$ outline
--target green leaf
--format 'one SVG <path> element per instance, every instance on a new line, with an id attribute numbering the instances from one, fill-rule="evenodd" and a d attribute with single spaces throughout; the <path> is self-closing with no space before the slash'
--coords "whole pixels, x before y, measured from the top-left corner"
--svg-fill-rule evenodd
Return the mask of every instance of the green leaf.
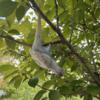
<path id="1" fill-rule="evenodd" d="M 55 9 L 51 9 L 47 11 L 46 14 L 48 17 L 48 18 L 52 20 L 54 17 L 54 12 L 53 14 L 54 10 Z"/>
<path id="2" fill-rule="evenodd" d="M 72 88 L 72 86 L 67 85 L 69 86 L 66 85 L 64 85 L 59 88 L 60 94 L 61 94 L 65 96 L 66 95 L 71 95 L 69 94 L 73 93 Z"/>
<path id="3" fill-rule="evenodd" d="M 15 75 L 17 76 L 13 76 L 12 78 L 9 82 L 10 85 L 11 83 L 14 84 L 15 89 L 16 88 L 20 88 L 19 87 L 22 81 L 22 77 L 19 75 Z"/>
<path id="4" fill-rule="evenodd" d="M 95 13 L 95 16 L 98 18 L 100 18 L 100 8 L 98 8 Z"/>
<path id="5" fill-rule="evenodd" d="M 29 83 L 28 81 L 29 86 L 34 87 L 37 85 L 39 80 L 38 77 L 36 77 L 29 79 Z"/>
<path id="6" fill-rule="evenodd" d="M 15 9 L 17 5 L 17 3 L 15 2 L 10 1 L 12 0 L 0 0 L 0 16 L 5 17 L 9 16 Z"/>
<path id="7" fill-rule="evenodd" d="M 59 6 L 65 10 L 66 6 L 65 0 L 58 0 L 58 2 Z"/>
<path id="8" fill-rule="evenodd" d="M 95 95 L 99 93 L 100 93 L 100 87 L 99 87 L 95 85 L 89 85 L 87 88 L 88 93 L 93 94 L 91 95 Z"/>
<path id="9" fill-rule="evenodd" d="M 6 17 L 7 24 L 10 26 L 13 25 L 14 22 L 16 17 L 15 12 L 15 10 L 13 13 Z"/>
<path id="10" fill-rule="evenodd" d="M 13 28 L 18 30 L 24 34 L 25 36 L 29 36 L 27 35 L 31 32 L 32 28 L 32 24 L 28 21 L 30 20 L 27 19 L 23 21 L 20 25 L 18 24 L 13 27 Z"/>
<path id="11" fill-rule="evenodd" d="M 47 100 L 47 97 L 45 97 L 40 100 Z"/>
<path id="12" fill-rule="evenodd" d="M 22 77 L 19 75 L 15 78 L 14 87 L 17 88 L 20 86 L 20 85 L 22 81 Z"/>
<path id="13" fill-rule="evenodd" d="M 61 24 L 65 24 L 68 23 L 69 19 L 69 15 L 67 10 L 65 11 L 63 11 L 62 14 L 61 12 L 59 16 L 60 22 Z M 67 17 L 67 21 L 66 19 Z"/>
<path id="14" fill-rule="evenodd" d="M 3 38 L 0 37 L 0 48 L 4 47 L 5 46 Z"/>
<path id="15" fill-rule="evenodd" d="M 79 67 L 78 63 L 74 64 L 76 63 L 74 63 L 71 67 L 71 71 L 75 71 L 80 68 Z"/>
<path id="16" fill-rule="evenodd" d="M 7 21 L 3 19 L 0 19 L 0 34 L 3 27 L 2 26 L 8 23 L 5 22 Z"/>
<path id="17" fill-rule="evenodd" d="M 1 64 L 0 67 L 0 73 L 7 74 L 5 73 L 9 73 L 15 70 L 16 69 L 13 65 L 9 64 Z M 8 59 L 9 59 L 9 58 L 8 57 Z"/>
<path id="18" fill-rule="evenodd" d="M 93 100 L 93 99 L 92 95 L 89 95 L 89 94 L 85 96 L 84 99 L 85 100 Z"/>
<path id="19" fill-rule="evenodd" d="M 59 92 L 55 90 L 53 90 L 49 92 L 49 100 L 59 100 L 59 96 L 60 96 Z"/>
<path id="20" fill-rule="evenodd" d="M 28 35 L 26 39 L 24 40 L 28 43 L 32 43 L 34 39 L 33 37 L 34 37 L 33 33 L 35 33 L 35 30 L 32 30 Z"/>
<path id="21" fill-rule="evenodd" d="M 11 49 L 15 49 L 16 45 L 16 43 L 15 42 L 11 42 L 13 41 L 9 39 L 5 39 L 5 41 L 7 45 L 7 47 Z"/>
<path id="22" fill-rule="evenodd" d="M 21 6 L 18 7 L 16 11 L 16 16 L 18 21 L 20 21 L 23 17 L 24 16 L 26 11 L 25 12 L 25 7 L 21 5 Z"/>
<path id="23" fill-rule="evenodd" d="M 48 88 L 49 88 L 56 83 L 55 82 L 54 80 L 48 80 L 50 81 L 46 81 L 43 85 L 43 87 Z"/>
<path id="24" fill-rule="evenodd" d="M 40 100 L 45 92 L 47 91 L 43 90 L 40 90 L 35 96 L 33 99 L 34 100 Z"/>
<path id="25" fill-rule="evenodd" d="M 19 34 L 18 30 L 14 29 L 12 29 L 7 32 L 10 33 L 14 35 L 19 35 Z"/>

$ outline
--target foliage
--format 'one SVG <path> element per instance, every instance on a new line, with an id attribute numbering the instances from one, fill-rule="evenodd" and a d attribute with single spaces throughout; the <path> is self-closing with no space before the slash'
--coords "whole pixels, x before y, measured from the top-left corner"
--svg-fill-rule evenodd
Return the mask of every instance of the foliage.
<path id="1" fill-rule="evenodd" d="M 40 9 L 52 23 L 56 26 L 57 24 L 55 20 L 57 20 L 59 24 L 59 27 L 64 37 L 71 45 L 75 50 L 82 58 L 77 59 L 76 55 L 72 52 L 70 48 L 65 45 L 62 41 L 60 43 L 54 41 L 59 41 L 59 37 L 56 33 L 51 27 L 50 25 L 47 25 L 46 21 L 42 20 L 42 28 L 41 32 L 44 42 L 48 44 L 51 43 L 51 54 L 57 62 L 64 70 L 64 76 L 59 77 L 50 73 L 46 70 L 40 68 L 32 59 L 29 53 L 29 49 L 30 49 L 33 41 L 36 27 L 37 16 L 33 9 L 29 5 L 29 0 L 0 0 L 0 50 L 1 54 L 0 55 L 0 59 L 3 59 L 4 56 L 8 57 L 8 61 L 0 62 L 0 73 L 4 75 L 7 85 L 6 87 L 10 86 L 18 89 L 13 91 L 19 91 L 23 88 L 26 88 L 29 95 L 26 100 L 32 100 L 32 98 L 35 100 L 64 100 L 70 98 L 73 100 L 78 100 L 78 98 L 86 100 L 91 100 L 100 99 L 100 83 L 100 68 L 100 0 L 57 0 L 57 6 L 56 8 L 54 0 L 35 0 L 37 4 L 40 4 Z M 25 100 L 20 96 L 16 96 L 16 100 Z M 87 69 L 84 65 L 88 65 Z M 80 59 L 85 62 L 80 62 Z M 31 87 L 28 86 L 28 82 Z M 31 93 L 33 89 L 34 93 Z M 58 14 L 56 13 L 58 9 Z M 23 93 L 18 93 L 21 95 Z M 14 98 L 11 96 L 12 100 Z M 22 92 L 26 89 L 23 89 L 23 91 Z"/>

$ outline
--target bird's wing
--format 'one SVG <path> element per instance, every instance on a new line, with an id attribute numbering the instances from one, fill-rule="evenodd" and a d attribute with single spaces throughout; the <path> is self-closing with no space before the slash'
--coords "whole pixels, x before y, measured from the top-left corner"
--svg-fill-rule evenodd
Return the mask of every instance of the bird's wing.
<path id="1" fill-rule="evenodd" d="M 48 70 L 49 69 L 55 73 L 56 74 L 62 75 L 63 73 L 63 69 L 57 65 L 56 61 L 50 56 L 44 53 L 41 53 L 42 59 L 42 61 L 47 68 L 48 66 Z"/>
<path id="2" fill-rule="evenodd" d="M 50 44 L 47 46 L 43 46 L 44 49 L 47 54 L 50 54 L 50 50 L 51 46 Z"/>

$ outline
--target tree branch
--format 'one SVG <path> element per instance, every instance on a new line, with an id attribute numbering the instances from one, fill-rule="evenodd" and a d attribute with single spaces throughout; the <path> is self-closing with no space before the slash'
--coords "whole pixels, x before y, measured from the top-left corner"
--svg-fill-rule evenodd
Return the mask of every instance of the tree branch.
<path id="1" fill-rule="evenodd" d="M 0 35 L 1 38 L 4 38 L 15 42 L 22 45 L 30 47 L 33 45 L 31 44 L 30 44 L 16 40 L 12 37 L 10 35 L 4 36 L 5 35 Z"/>
<path id="2" fill-rule="evenodd" d="M 57 41 L 53 41 L 43 44 L 44 46 L 48 46 L 50 43 L 52 45 L 61 44 L 61 40 L 55 40 Z"/>
<path id="3" fill-rule="evenodd" d="M 97 85 L 100 86 L 100 82 L 95 76 L 92 72 L 88 65 L 86 63 L 83 57 L 80 56 L 69 42 L 70 41 L 66 40 L 60 30 L 56 28 L 52 22 L 47 18 L 38 6 L 34 0 L 29 0 L 30 7 L 34 9 L 35 7 L 36 10 L 42 17 L 50 26 L 58 35 L 62 43 L 66 45 L 71 51 L 79 60 L 84 66 L 88 73 L 89 75 L 90 73 L 90 75 Z"/>
<path id="4" fill-rule="evenodd" d="M 0 35 L 1 38 L 4 38 L 15 42 L 24 46 L 31 47 L 32 45 L 33 44 L 29 44 L 25 42 L 23 42 L 16 40 L 12 37 L 8 35 L 6 36 Z M 43 44 L 44 46 L 48 46 L 49 44 L 53 45 L 60 44 L 62 42 L 59 40 L 55 41 L 51 42 L 53 41 Z"/>

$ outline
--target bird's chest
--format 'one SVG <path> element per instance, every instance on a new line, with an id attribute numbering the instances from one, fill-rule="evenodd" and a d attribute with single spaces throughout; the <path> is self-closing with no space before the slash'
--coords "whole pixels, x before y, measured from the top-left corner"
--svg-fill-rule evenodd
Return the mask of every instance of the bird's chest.
<path id="1" fill-rule="evenodd" d="M 45 61 L 43 54 L 42 56 L 42 52 L 41 52 L 30 50 L 30 53 L 33 59 L 40 67 L 45 68 L 47 69 L 46 64 L 47 63 L 46 60 Z"/>

